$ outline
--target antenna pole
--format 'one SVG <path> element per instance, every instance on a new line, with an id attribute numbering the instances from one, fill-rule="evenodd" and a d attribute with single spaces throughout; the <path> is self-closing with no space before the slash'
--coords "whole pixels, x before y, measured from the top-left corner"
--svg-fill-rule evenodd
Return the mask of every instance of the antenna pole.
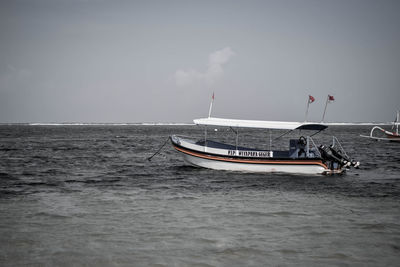
<path id="1" fill-rule="evenodd" d="M 212 99 L 210 105 L 208 117 L 210 118 L 211 117 L 211 113 L 214 100 L 214 93 L 213 91 Z"/>
<path id="2" fill-rule="evenodd" d="M 307 105 L 305 117 L 305 122 L 307 121 L 309 108 L 310 103 L 312 103 L 316 100 L 315 99 L 313 96 L 309 95 L 308 94 Z"/>
<path id="3" fill-rule="evenodd" d="M 309 107 L 310 101 L 308 98 L 307 103 L 307 105 L 305 117 L 305 123 L 307 120 Z"/>
<path id="4" fill-rule="evenodd" d="M 324 120 L 324 119 L 326 112 L 327 106 L 329 99 L 329 95 L 328 95 L 325 106 L 323 116 L 321 122 L 325 121 Z"/>

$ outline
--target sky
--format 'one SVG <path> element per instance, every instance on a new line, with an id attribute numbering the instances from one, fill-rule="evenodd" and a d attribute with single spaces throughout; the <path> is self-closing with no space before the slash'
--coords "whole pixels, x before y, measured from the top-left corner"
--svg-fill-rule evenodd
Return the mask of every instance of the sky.
<path id="1" fill-rule="evenodd" d="M 44 0 L 1 0 L 0 5 L 0 123 L 23 123 L 36 122 L 49 123 L 78 122 L 111 123 L 160 122 L 191 122 L 196 118 L 207 117 L 212 94 L 216 95 L 211 116 L 238 119 L 304 121 L 308 98 L 310 94 L 316 99 L 309 107 L 308 121 L 321 121 L 328 93 L 336 99 L 328 104 L 325 118 L 326 122 L 391 122 L 400 106 L 400 1 L 339 0 L 217 1 L 186 1 L 162 0 L 158 1 Z"/>

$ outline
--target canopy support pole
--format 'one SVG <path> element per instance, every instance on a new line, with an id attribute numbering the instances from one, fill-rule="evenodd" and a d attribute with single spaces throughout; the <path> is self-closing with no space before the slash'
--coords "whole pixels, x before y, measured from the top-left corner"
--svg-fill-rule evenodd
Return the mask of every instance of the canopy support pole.
<path id="1" fill-rule="evenodd" d="M 278 139 L 287 134 L 293 131 L 294 130 L 290 130 L 282 134 L 276 138 L 274 140 Z"/>
<path id="2" fill-rule="evenodd" d="M 236 135 L 236 152 L 238 149 L 238 133 L 239 129 L 237 129 L 236 133 L 235 131 Z"/>
<path id="3" fill-rule="evenodd" d="M 269 148 L 270 152 L 272 148 L 272 138 L 271 129 L 269 129 Z"/>
<path id="4" fill-rule="evenodd" d="M 324 130 L 320 130 L 316 132 L 309 137 L 311 137 L 321 132 L 322 131 Z"/>
<path id="5" fill-rule="evenodd" d="M 204 147 L 204 152 L 206 152 L 207 144 L 207 125 L 205 125 L 205 140 L 204 138 L 205 142 Z"/>

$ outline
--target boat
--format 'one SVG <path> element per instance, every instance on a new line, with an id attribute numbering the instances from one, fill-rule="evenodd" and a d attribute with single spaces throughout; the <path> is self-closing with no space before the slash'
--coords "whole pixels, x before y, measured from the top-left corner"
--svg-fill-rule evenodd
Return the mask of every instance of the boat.
<path id="1" fill-rule="evenodd" d="M 328 126 L 322 123 L 269 121 L 226 119 L 222 118 L 209 117 L 194 120 L 194 124 L 204 127 L 204 137 L 199 140 L 188 137 L 176 135 L 170 136 L 170 140 L 174 148 L 182 155 L 185 162 L 194 166 L 218 170 L 267 173 L 274 172 L 302 174 L 338 174 L 343 173 L 351 167 L 359 168 L 360 163 L 351 159 L 346 153 L 336 137 L 332 137 L 332 143 L 329 145 L 324 145 L 316 146 L 312 136 L 326 129 Z M 284 130 L 286 131 L 277 138 L 281 138 L 287 134 L 294 131 L 309 132 L 313 134 L 303 136 L 289 140 L 289 146 L 287 150 L 273 150 L 271 145 L 272 143 L 272 135 L 270 134 L 270 145 L 269 149 L 258 149 L 239 145 L 238 138 L 240 128 L 249 128 L 265 130 Z M 207 137 L 207 127 L 216 126 L 230 129 L 236 134 L 236 140 L 234 144 L 229 144 L 224 142 L 213 140 Z"/>
<path id="2" fill-rule="evenodd" d="M 375 126 L 371 129 L 370 134 L 369 136 L 365 135 L 360 135 L 361 137 L 368 138 L 378 141 L 382 140 L 394 142 L 399 142 L 400 144 L 399 126 L 400 122 L 400 111 L 397 111 L 395 120 L 393 122 L 391 131 L 388 131 L 384 129 L 379 126 Z M 374 133 L 378 131 L 378 134 Z"/>

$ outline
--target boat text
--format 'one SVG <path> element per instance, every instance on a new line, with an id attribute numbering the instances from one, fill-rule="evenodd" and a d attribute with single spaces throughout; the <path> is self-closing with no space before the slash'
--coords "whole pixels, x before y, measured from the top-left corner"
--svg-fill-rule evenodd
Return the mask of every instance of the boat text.
<path id="1" fill-rule="evenodd" d="M 228 150 L 228 156 L 235 156 L 252 157 L 273 157 L 273 152 L 271 151 L 251 151 L 233 150 Z"/>

